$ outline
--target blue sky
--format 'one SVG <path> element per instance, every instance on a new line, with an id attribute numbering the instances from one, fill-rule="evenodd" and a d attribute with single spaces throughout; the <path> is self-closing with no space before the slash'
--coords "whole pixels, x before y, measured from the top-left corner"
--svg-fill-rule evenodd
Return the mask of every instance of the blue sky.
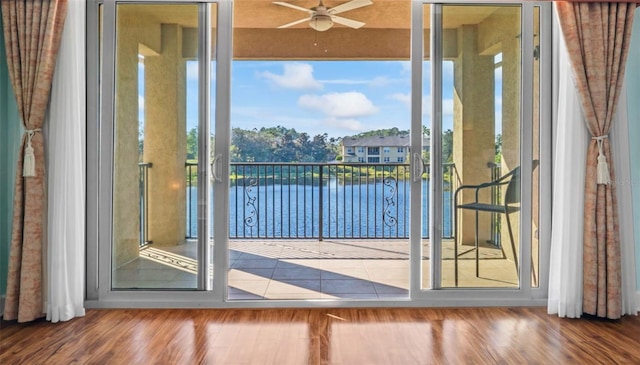
<path id="1" fill-rule="evenodd" d="M 409 130 L 410 120 L 410 89 L 411 77 L 409 61 L 233 61 L 232 66 L 232 81 L 231 120 L 232 128 L 239 127 L 245 129 L 279 126 L 294 128 L 299 132 L 307 132 L 310 136 L 326 133 L 331 137 L 342 137 L 370 130 L 395 127 Z M 189 61 L 187 67 L 187 131 L 197 125 L 197 62 Z M 443 129 L 452 129 L 453 99 L 453 62 L 445 62 L 443 66 Z M 425 62 L 423 90 L 423 123 L 430 126 L 429 62 Z M 143 95 L 139 95 L 141 116 L 143 112 Z M 144 67 L 141 63 L 140 71 L 143 78 Z M 497 108 L 501 105 L 498 99 Z M 495 76 L 500 79 L 498 72 Z"/>
<path id="2" fill-rule="evenodd" d="M 232 100 L 231 119 L 232 127 L 250 129 L 280 125 L 313 135 L 326 133 L 331 137 L 341 137 L 369 130 L 396 127 L 409 130 L 410 120 L 410 63 L 406 61 L 234 61 L 232 65 Z M 197 81 L 196 72 L 188 72 L 189 95 L 195 100 Z M 430 119 L 429 94 L 424 94 L 423 111 L 425 123 Z M 196 125 L 196 113 L 188 111 L 188 130 Z M 452 106 L 451 88 L 447 88 L 450 96 L 444 104 Z M 196 66 L 194 62 L 187 65 L 188 69 Z"/>
<path id="3" fill-rule="evenodd" d="M 266 124 L 271 126 L 278 125 L 306 132 L 312 135 L 326 133 L 334 137 L 354 134 L 368 130 L 394 127 L 408 130 L 410 123 L 409 97 L 410 85 L 410 72 L 408 62 L 338 61 L 292 62 L 244 62 L 238 61 L 233 63 L 232 110 L 232 125 L 244 128 L 258 128 Z"/>

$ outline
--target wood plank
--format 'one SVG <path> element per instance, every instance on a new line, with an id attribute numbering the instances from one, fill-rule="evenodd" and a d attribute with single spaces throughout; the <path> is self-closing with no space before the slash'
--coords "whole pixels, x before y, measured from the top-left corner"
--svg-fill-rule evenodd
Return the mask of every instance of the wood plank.
<path id="1" fill-rule="evenodd" d="M 62 323 L 53 324 L 43 320 L 25 324 L 8 321 L 0 321 L 0 364 L 45 363 L 50 364 L 85 363 L 114 364 L 389 364 L 536 363 L 543 364 L 640 363 L 640 317 L 630 316 L 614 321 L 591 318 L 563 319 L 546 314 L 545 308 L 348 308 L 292 309 L 134 309 L 88 310 L 86 316 Z"/>

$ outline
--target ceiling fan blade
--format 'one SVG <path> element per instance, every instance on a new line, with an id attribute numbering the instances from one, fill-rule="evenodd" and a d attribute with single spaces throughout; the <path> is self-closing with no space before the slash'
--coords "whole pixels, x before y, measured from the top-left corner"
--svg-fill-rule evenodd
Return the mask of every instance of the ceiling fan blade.
<path id="1" fill-rule="evenodd" d="M 278 1 L 272 3 L 274 4 L 290 8 L 308 13 L 312 14 L 312 10 L 304 8 L 299 6 L 284 2 Z"/>
<path id="2" fill-rule="evenodd" d="M 338 6 L 331 8 L 327 11 L 331 14 L 336 14 L 344 12 L 373 4 L 374 3 L 370 0 L 352 0 L 352 1 L 338 5 Z"/>
<path id="3" fill-rule="evenodd" d="M 332 14 L 331 18 L 335 24 L 336 23 L 349 27 L 356 29 L 360 28 L 365 25 L 365 23 L 358 21 L 341 17 L 333 15 Z"/>
<path id="4" fill-rule="evenodd" d="M 279 29 L 286 28 L 287 28 L 301 23 L 309 21 L 309 18 L 302 18 L 304 19 L 297 20 L 293 22 L 276 27 Z"/>

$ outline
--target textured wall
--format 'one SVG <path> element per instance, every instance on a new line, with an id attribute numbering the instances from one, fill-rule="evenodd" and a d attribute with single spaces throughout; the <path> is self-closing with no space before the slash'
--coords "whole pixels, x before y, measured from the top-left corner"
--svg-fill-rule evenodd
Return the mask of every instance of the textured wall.
<path id="1" fill-rule="evenodd" d="M 114 150 L 114 163 L 113 232 L 114 266 L 119 267 L 137 258 L 139 249 L 139 179 L 138 164 L 139 160 L 138 147 L 138 54 L 157 54 L 161 48 L 161 38 L 160 25 L 155 19 L 140 16 L 137 5 L 119 5 L 118 10 L 118 21 L 116 95 L 116 112 Z"/>
<path id="2" fill-rule="evenodd" d="M 3 32 L 0 32 L 0 172 L 0 216 L 0 295 L 4 295 L 6 291 L 6 279 L 8 268 L 8 259 L 11 234 L 12 216 L 13 194 L 17 154 L 19 148 L 21 127 L 20 128 L 15 98 L 9 80 L 7 67 Z M 2 29 L 2 19 L 0 19 L 0 29 Z"/>

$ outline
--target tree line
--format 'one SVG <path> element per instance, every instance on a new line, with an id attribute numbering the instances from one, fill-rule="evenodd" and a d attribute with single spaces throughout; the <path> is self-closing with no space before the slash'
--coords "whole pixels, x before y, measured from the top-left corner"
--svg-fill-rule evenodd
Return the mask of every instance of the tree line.
<path id="1" fill-rule="evenodd" d="M 342 146 L 342 138 L 330 137 L 325 133 L 312 136 L 304 132 L 299 132 L 294 129 L 281 126 L 274 127 L 263 127 L 259 129 L 251 129 L 233 128 L 232 133 L 230 157 L 232 162 L 312 162 L 321 163 L 338 160 L 342 160 L 341 152 Z M 364 132 L 344 138 L 361 138 L 373 136 L 391 136 L 410 135 L 410 130 L 402 130 L 395 127 Z M 449 129 L 443 132 L 442 149 L 444 163 L 453 162 L 453 131 Z M 187 134 L 187 160 L 197 160 L 198 135 L 197 128 L 192 128 Z M 502 142 L 501 135 L 496 135 L 496 158 L 499 162 Z M 430 155 L 429 150 L 424 150 L 423 155 L 425 162 L 429 161 Z M 430 130 L 425 126 L 423 130 L 423 135 L 430 136 Z M 214 140 L 213 135 L 211 143 L 213 147 Z"/>

